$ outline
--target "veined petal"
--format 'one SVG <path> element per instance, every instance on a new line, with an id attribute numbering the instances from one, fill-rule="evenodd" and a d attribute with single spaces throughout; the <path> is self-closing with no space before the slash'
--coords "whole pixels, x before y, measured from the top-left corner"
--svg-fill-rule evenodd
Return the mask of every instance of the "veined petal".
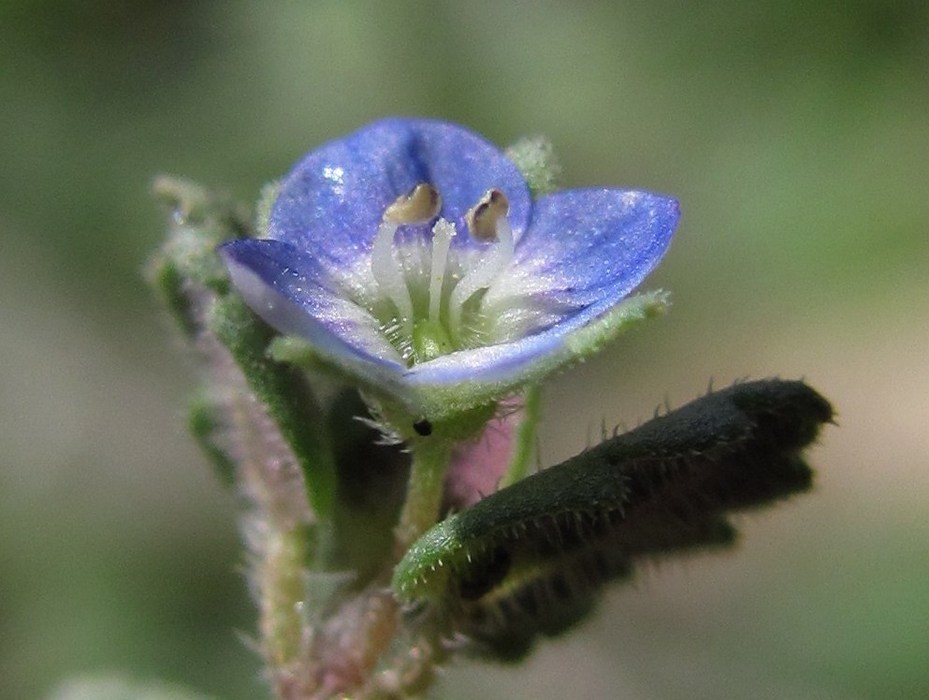
<path id="1" fill-rule="evenodd" d="M 678 202 L 672 198 L 644 191 L 607 189 L 588 189 L 558 192 L 539 199 L 535 204 L 531 224 L 518 246 L 513 267 L 490 288 L 483 302 L 487 315 L 498 320 L 498 337 L 522 336 L 558 326 L 564 332 L 582 325 L 617 303 L 635 288 L 656 265 L 667 248 L 679 218 Z"/>
<path id="2" fill-rule="evenodd" d="M 271 240 L 244 239 L 225 243 L 220 248 L 232 281 L 250 308 L 281 333 L 296 335 L 310 342 L 319 355 L 344 369 L 348 367 L 371 382 L 386 387 L 392 387 L 405 368 L 398 353 L 385 338 L 376 320 L 364 309 L 321 283 L 322 272 L 314 259 L 287 243 Z"/>
<path id="3" fill-rule="evenodd" d="M 395 350 L 385 339 L 375 320 L 366 311 L 320 284 L 317 264 L 285 242 L 248 239 L 225 243 L 220 249 L 233 282 L 249 306 L 278 331 L 306 339 L 318 355 L 344 371 L 350 371 L 371 386 L 390 393 L 413 412 L 422 412 L 435 420 L 501 398 L 565 365 L 587 356 L 632 323 L 654 314 L 665 305 L 663 295 L 640 295 L 624 301 L 599 318 L 571 332 L 560 324 L 546 331 L 511 342 L 456 352 L 407 368 Z"/>
<path id="4" fill-rule="evenodd" d="M 510 201 L 509 219 L 517 239 L 526 228 L 532 206 L 527 186 L 517 168 L 501 151 L 478 135 L 457 125 L 424 119 L 389 119 L 373 123 L 346 137 L 331 142 L 305 156 L 282 182 L 279 194 L 270 214 L 267 237 L 287 242 L 303 250 L 311 250 L 331 267 L 345 268 L 353 265 L 369 251 L 385 208 L 420 183 L 429 183 L 439 191 L 443 203 L 440 215 L 465 231 L 464 215 L 491 188 L 502 189 Z M 403 236 L 427 236 L 428 226 L 404 226 Z M 454 245 L 470 245 L 468 236 L 458 236 Z"/>

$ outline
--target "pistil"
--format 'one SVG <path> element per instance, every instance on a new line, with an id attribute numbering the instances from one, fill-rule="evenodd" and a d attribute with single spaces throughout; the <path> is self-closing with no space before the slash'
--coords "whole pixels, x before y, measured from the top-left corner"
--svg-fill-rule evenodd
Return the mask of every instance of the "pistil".
<path id="1" fill-rule="evenodd" d="M 433 228 L 432 253 L 431 262 L 429 296 L 429 319 L 434 323 L 438 323 L 440 314 L 443 288 L 448 261 L 448 254 L 452 239 L 457 234 L 455 225 L 443 219 L 439 219 Z"/>

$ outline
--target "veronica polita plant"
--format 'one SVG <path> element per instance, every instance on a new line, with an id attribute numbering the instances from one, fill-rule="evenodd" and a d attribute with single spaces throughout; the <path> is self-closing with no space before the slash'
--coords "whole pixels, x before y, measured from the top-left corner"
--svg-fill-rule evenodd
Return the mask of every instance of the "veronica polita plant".
<path id="1" fill-rule="evenodd" d="M 407 697 L 425 693 L 438 666 L 459 652 L 521 659 L 539 635 L 562 633 L 587 615 L 604 583 L 629 576 L 638 559 L 732 542 L 726 511 L 759 505 L 808 487 L 812 475 L 799 454 L 832 415 L 828 403 L 803 383 L 773 380 L 735 385 L 602 443 L 566 463 L 526 476 L 539 412 L 539 387 L 546 377 L 590 356 L 635 323 L 664 313 L 669 299 L 663 291 L 633 293 L 668 250 L 680 213 L 674 198 L 648 191 L 605 188 L 556 191 L 557 165 L 545 140 L 526 139 L 505 152 L 459 125 L 424 119 L 387 119 L 315 149 L 262 194 L 255 222 L 237 206 L 193 184 L 163 178 L 155 191 L 172 206 L 171 234 L 151 266 L 152 278 L 202 359 L 206 381 L 190 412 L 193 432 L 245 499 L 244 532 L 249 554 L 249 578 L 259 609 L 259 642 L 273 693 L 282 698 Z"/>

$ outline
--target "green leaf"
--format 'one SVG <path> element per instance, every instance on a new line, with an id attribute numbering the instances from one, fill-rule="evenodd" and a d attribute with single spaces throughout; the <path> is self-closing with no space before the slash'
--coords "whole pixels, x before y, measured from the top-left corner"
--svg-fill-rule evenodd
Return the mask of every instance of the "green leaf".
<path id="1" fill-rule="evenodd" d="M 636 560 L 732 543 L 735 532 L 723 516 L 728 512 L 765 504 L 810 487 L 812 473 L 800 454 L 833 415 L 829 402 L 800 381 L 763 380 L 736 385 L 707 395 L 588 450 L 567 461 L 526 478 L 491 495 L 430 529 L 413 545 L 395 569 L 391 587 L 404 603 L 428 601 L 445 611 L 455 631 L 479 641 L 499 657 L 518 656 L 527 651 L 536 635 L 560 633 L 581 619 L 592 606 L 601 587 L 610 580 L 630 576 Z"/>
<path id="2" fill-rule="evenodd" d="M 302 468 L 309 500 L 317 516 L 325 520 L 331 513 L 335 490 L 334 470 L 326 426 L 304 373 L 291 365 L 270 359 L 266 352 L 276 333 L 249 311 L 231 289 L 225 266 L 215 250 L 225 240 L 251 235 L 252 231 L 247 209 L 214 192 L 181 178 L 159 177 L 152 186 L 156 196 L 170 207 L 169 237 L 148 265 L 148 277 L 196 350 L 202 354 L 211 381 L 191 407 L 190 423 L 193 433 L 227 480 L 241 456 L 222 438 L 221 431 L 236 423 L 229 415 L 248 411 L 249 396 L 230 396 L 230 392 L 254 392 Z M 238 387 L 238 378 L 230 374 L 228 356 L 234 361 L 247 387 Z M 257 411 L 250 421 L 251 429 L 260 430 L 267 421 Z M 265 199 L 273 195 L 273 185 L 265 189 Z"/>

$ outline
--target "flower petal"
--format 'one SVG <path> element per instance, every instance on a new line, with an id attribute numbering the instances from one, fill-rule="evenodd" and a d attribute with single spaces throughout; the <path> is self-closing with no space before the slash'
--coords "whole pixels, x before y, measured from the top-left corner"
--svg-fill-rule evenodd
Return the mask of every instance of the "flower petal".
<path id="1" fill-rule="evenodd" d="M 364 309 L 320 283 L 322 274 L 315 260 L 290 244 L 271 240 L 243 239 L 222 244 L 220 251 L 230 273 L 231 280 L 250 308 L 270 325 L 282 333 L 296 335 L 310 342 L 318 354 L 343 369 L 347 369 L 385 388 L 394 386 L 406 368 L 399 355 L 384 337 L 376 320 Z"/>
<path id="2" fill-rule="evenodd" d="M 679 216 L 675 200 L 649 192 L 596 189 L 556 193 L 532 202 L 522 175 L 504 154 L 481 137 L 457 125 L 423 119 L 391 119 L 375 123 L 308 154 L 282 182 L 267 220 L 267 239 L 230 242 L 220 248 L 233 281 L 251 308 L 279 331 L 303 337 L 321 357 L 370 386 L 386 392 L 410 408 L 411 414 L 439 418 L 493 402 L 590 353 L 631 323 L 665 308 L 666 298 L 658 294 L 621 301 L 652 270 L 666 249 Z M 377 294 L 371 266 L 371 249 L 386 207 L 424 181 L 434 186 L 442 196 L 441 216 L 464 231 L 466 213 L 491 189 L 503 190 L 509 201 L 508 219 L 516 240 L 513 266 L 501 274 L 481 299 L 483 315 L 491 320 L 486 347 L 457 351 L 408 368 L 370 310 Z M 468 235 L 454 238 L 458 261 L 473 261 L 483 255 Z M 429 227 L 406 225 L 395 234 L 402 240 L 426 242 Z M 423 247 L 398 245 L 398 251 L 422 251 Z"/>
<path id="3" fill-rule="evenodd" d="M 494 335 L 502 339 L 523 336 L 557 325 L 563 333 L 582 325 L 617 303 L 634 289 L 655 266 L 666 251 L 679 218 L 678 202 L 672 198 L 644 191 L 605 189 L 559 191 L 536 201 L 531 225 L 519 244 L 512 269 L 489 289 L 484 301 L 485 315 L 497 319 L 498 332 Z"/>
<path id="4" fill-rule="evenodd" d="M 416 184 L 427 182 L 437 188 L 443 199 L 442 216 L 464 231 L 464 216 L 489 188 L 500 188 L 509 198 L 511 224 L 518 239 L 528 222 L 532 205 L 524 179 L 516 167 L 501 151 L 478 135 L 457 125 L 424 119 L 389 119 L 373 123 L 344 138 L 333 141 L 312 152 L 299 162 L 283 182 L 270 216 L 267 237 L 291 243 L 300 249 L 312 251 L 327 262 L 327 267 L 349 268 L 369 250 L 384 210 L 400 196 L 409 193 Z M 427 235 L 427 226 L 402 228 L 402 235 Z M 469 236 L 457 236 L 455 245 L 468 245 Z"/>
<path id="5" fill-rule="evenodd" d="M 594 318 L 588 318 L 585 311 L 565 323 L 515 341 L 452 353 L 412 367 L 405 373 L 405 381 L 422 413 L 432 418 L 439 418 L 505 397 L 525 385 L 537 383 L 553 372 L 590 356 L 637 322 L 659 315 L 668 308 L 667 295 L 661 291 L 636 295 L 613 305 Z M 587 318 L 585 323 L 577 323 L 577 317 Z"/>

